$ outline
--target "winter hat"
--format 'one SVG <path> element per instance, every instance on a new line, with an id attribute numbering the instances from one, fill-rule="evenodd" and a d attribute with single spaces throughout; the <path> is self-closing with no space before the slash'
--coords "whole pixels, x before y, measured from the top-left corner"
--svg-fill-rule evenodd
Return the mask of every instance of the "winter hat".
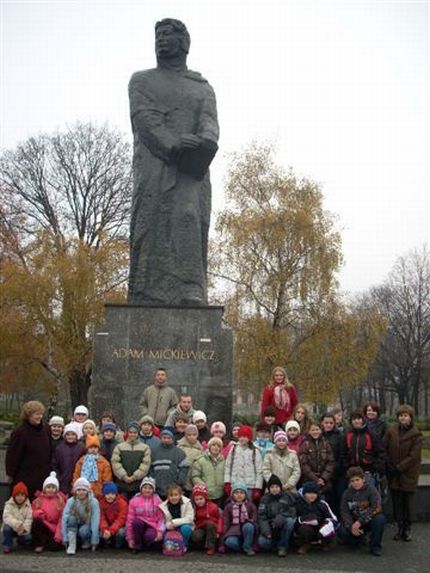
<path id="1" fill-rule="evenodd" d="M 193 415 L 192 420 L 194 424 L 198 421 L 202 420 L 206 423 L 207 422 L 207 418 L 206 414 L 202 411 L 198 410 L 196 410 Z"/>
<path id="2" fill-rule="evenodd" d="M 268 424 L 264 423 L 259 423 L 255 425 L 256 432 L 271 432 L 271 428 Z"/>
<path id="3" fill-rule="evenodd" d="M 154 421 L 152 417 L 148 415 L 144 415 L 140 420 L 140 425 L 142 425 L 144 423 L 150 423 L 152 426 L 154 423 Z"/>
<path id="4" fill-rule="evenodd" d="M 226 432 L 226 427 L 224 423 L 220 421 L 215 421 L 211 426 L 210 430 L 211 434 L 215 431 L 222 431 L 225 436 Z"/>
<path id="5" fill-rule="evenodd" d="M 127 430 L 134 429 L 139 433 L 140 431 L 140 427 L 138 422 L 136 421 L 130 421 L 127 425 Z"/>
<path id="6" fill-rule="evenodd" d="M 44 490 L 47 485 L 54 485 L 59 491 L 59 482 L 55 471 L 52 471 L 48 477 L 44 480 L 42 489 Z"/>
<path id="7" fill-rule="evenodd" d="M 25 483 L 21 481 L 22 482 L 19 482 L 13 487 L 12 492 L 12 497 L 14 497 L 19 494 L 24 494 L 27 498 L 28 496 L 28 491 L 27 487 Z"/>
<path id="8" fill-rule="evenodd" d="M 207 487 L 203 484 L 195 484 L 192 490 L 192 499 L 193 499 L 198 496 L 204 497 L 206 501 L 207 499 L 208 501 L 208 492 Z"/>
<path id="9" fill-rule="evenodd" d="M 298 422 L 294 420 L 289 420 L 285 425 L 285 432 L 287 432 L 290 428 L 294 428 L 298 430 L 300 433 L 300 426 Z"/>
<path id="10" fill-rule="evenodd" d="M 83 477 L 79 477 L 81 478 L 76 479 L 74 483 L 73 482 L 72 492 L 74 493 L 78 489 L 83 489 L 89 492 L 90 490 L 90 485 L 89 481 L 85 478 Z"/>
<path id="11" fill-rule="evenodd" d="M 174 435 L 172 431 L 169 427 L 165 427 L 161 430 L 160 434 L 160 438 L 163 435 L 167 435 L 174 439 Z"/>
<path id="12" fill-rule="evenodd" d="M 156 484 L 155 479 L 148 476 L 145 476 L 142 480 L 139 487 L 139 490 L 141 490 L 144 485 L 150 485 L 155 492 L 156 486 Z"/>
<path id="13" fill-rule="evenodd" d="M 223 447 L 223 443 L 221 439 L 217 437 L 212 437 L 207 444 L 209 450 L 211 446 L 215 444 L 219 445 L 220 449 L 221 448 Z"/>
<path id="14" fill-rule="evenodd" d="M 274 407 L 272 406 L 268 406 L 263 412 L 263 417 L 276 417 L 276 411 Z"/>
<path id="15" fill-rule="evenodd" d="M 96 425 L 94 421 L 90 419 L 87 419 L 84 423 L 83 421 L 82 428 L 83 428 L 87 426 L 92 426 L 93 429 L 96 430 Z"/>
<path id="16" fill-rule="evenodd" d="M 278 485 L 282 490 L 282 483 L 280 479 L 277 475 L 273 474 L 272 474 L 267 483 L 267 487 L 270 491 L 270 487 L 273 485 Z"/>
<path id="17" fill-rule="evenodd" d="M 309 481 L 304 484 L 302 489 L 303 495 L 307 493 L 313 493 L 320 494 L 320 486 L 315 482 L 314 482 Z"/>
<path id="18" fill-rule="evenodd" d="M 101 432 L 103 433 L 106 431 L 111 431 L 116 432 L 116 424 L 112 422 L 107 422 L 102 425 Z"/>
<path id="19" fill-rule="evenodd" d="M 87 450 L 88 449 L 91 447 L 96 447 L 100 448 L 100 441 L 98 436 L 88 436 L 87 438 L 86 436 L 86 440 L 85 445 Z"/>
<path id="20" fill-rule="evenodd" d="M 60 416 L 55 415 L 50 418 L 49 423 L 50 427 L 52 425 L 60 425 L 64 426 L 64 418 Z"/>
<path id="21" fill-rule="evenodd" d="M 78 405 L 74 410 L 74 415 L 79 414 L 84 414 L 88 416 L 89 415 L 89 411 L 87 407 L 84 405 Z"/>
<path id="22" fill-rule="evenodd" d="M 275 444 L 278 440 L 288 441 L 287 433 L 281 430 L 278 430 L 278 431 L 274 433 L 273 440 Z"/>
<path id="23" fill-rule="evenodd" d="M 65 426 L 63 432 L 63 436 L 65 436 L 67 432 L 72 432 L 76 434 L 77 438 L 80 439 L 82 435 L 82 433 L 81 424 L 75 422 L 71 422 Z"/>
<path id="24" fill-rule="evenodd" d="M 238 481 L 233 482 L 231 492 L 233 493 L 238 490 L 244 491 L 247 497 L 248 495 L 248 489 L 245 482 L 241 480 L 236 480 Z"/>
<path id="25" fill-rule="evenodd" d="M 116 496 L 118 493 L 118 489 L 117 485 L 113 482 L 112 481 L 108 481 L 103 484 L 102 489 L 104 495 L 111 493 L 115 494 Z"/>
<path id="26" fill-rule="evenodd" d="M 192 424 L 188 424 L 186 428 L 185 429 L 185 434 L 190 434 L 190 433 L 198 435 L 198 429 L 196 425 Z"/>
<path id="27" fill-rule="evenodd" d="M 251 441 L 253 440 L 253 430 L 251 426 L 245 425 L 241 425 L 238 432 L 238 438 L 244 437 Z"/>

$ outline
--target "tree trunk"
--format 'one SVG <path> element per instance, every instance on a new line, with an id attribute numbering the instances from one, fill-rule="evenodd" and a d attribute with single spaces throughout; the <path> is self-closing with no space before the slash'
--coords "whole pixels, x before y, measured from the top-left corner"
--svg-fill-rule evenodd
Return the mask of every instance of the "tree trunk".
<path id="1" fill-rule="evenodd" d="M 69 374 L 68 378 L 69 386 L 72 408 L 73 409 L 78 405 L 82 404 L 86 405 L 88 400 L 88 394 L 90 383 L 90 378 L 89 373 L 85 370 L 77 369 L 73 369 Z"/>

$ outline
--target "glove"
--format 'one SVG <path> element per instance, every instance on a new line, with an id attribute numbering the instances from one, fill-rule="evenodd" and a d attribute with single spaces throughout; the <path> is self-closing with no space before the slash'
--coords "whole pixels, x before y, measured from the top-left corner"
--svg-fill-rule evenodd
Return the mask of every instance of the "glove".
<path id="1" fill-rule="evenodd" d="M 224 486 L 224 493 L 226 497 L 230 497 L 231 493 L 231 483 L 225 483 Z"/>

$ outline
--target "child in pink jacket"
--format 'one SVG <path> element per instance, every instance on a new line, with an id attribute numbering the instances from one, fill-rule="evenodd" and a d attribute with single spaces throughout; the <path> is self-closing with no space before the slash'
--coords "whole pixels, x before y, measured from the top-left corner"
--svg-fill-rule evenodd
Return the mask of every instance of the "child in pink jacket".
<path id="1" fill-rule="evenodd" d="M 32 539 L 35 553 L 41 553 L 45 547 L 52 549 L 57 549 L 61 547 L 61 522 L 62 514 L 66 501 L 66 497 L 63 493 L 59 491 L 59 482 L 54 471 L 43 482 L 43 492 L 36 492 L 35 498 L 32 504 L 32 513 L 33 517 L 32 530 Z"/>
<path id="2" fill-rule="evenodd" d="M 144 547 L 147 548 L 154 543 L 162 540 L 165 527 L 165 522 L 164 515 L 160 508 L 161 500 L 155 492 L 155 479 L 148 477 L 144 477 L 140 485 L 140 493 L 137 494 L 130 500 L 128 510 L 126 525 L 126 536 L 129 546 L 135 554 Z"/>

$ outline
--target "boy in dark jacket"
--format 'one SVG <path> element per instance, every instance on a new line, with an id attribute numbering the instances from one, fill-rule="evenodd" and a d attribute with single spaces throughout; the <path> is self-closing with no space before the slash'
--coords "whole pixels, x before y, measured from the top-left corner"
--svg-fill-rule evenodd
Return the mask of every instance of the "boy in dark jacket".
<path id="1" fill-rule="evenodd" d="M 347 486 L 345 475 L 343 470 L 341 457 L 343 436 L 336 425 L 335 418 L 332 413 L 326 413 L 322 415 L 321 420 L 322 435 L 330 444 L 333 453 L 335 465 L 333 475 L 333 487 L 326 495 L 326 499 L 336 515 L 339 515 L 341 497 Z"/>
<path id="2" fill-rule="evenodd" d="M 150 475 L 155 479 L 156 485 L 156 492 L 162 499 L 166 498 L 168 487 L 172 484 L 177 484 L 184 488 L 188 476 L 189 464 L 185 454 L 181 449 L 174 444 L 174 438 L 173 433 L 169 428 L 164 428 L 160 434 L 160 445 L 152 452 Z"/>
<path id="3" fill-rule="evenodd" d="M 349 486 L 342 496 L 341 507 L 341 520 L 342 524 L 338 532 L 339 538 L 345 543 L 350 545 L 357 546 L 361 544 L 365 535 L 370 532 L 370 552 L 376 556 L 380 556 L 382 552 L 382 540 L 386 519 L 382 511 L 381 497 L 375 487 L 371 483 L 366 483 L 364 471 L 359 467 L 351 467 L 347 473 L 347 478 L 349 482 Z"/>
<path id="4" fill-rule="evenodd" d="M 259 546 L 263 549 L 271 549 L 276 548 L 279 557 L 284 557 L 287 555 L 290 539 L 294 529 L 296 512 L 295 507 L 295 498 L 291 492 L 283 492 L 282 487 L 282 482 L 276 475 L 272 474 L 267 484 L 268 492 L 261 498 L 258 510 L 259 525 L 260 533 L 258 540 Z"/>
<path id="5" fill-rule="evenodd" d="M 321 548 L 325 551 L 331 549 L 331 539 L 334 535 L 337 524 L 337 519 L 327 502 L 320 499 L 320 486 L 314 482 L 306 482 L 298 493 L 295 505 L 297 517 L 296 526 L 296 532 L 298 548 L 297 553 L 303 555 L 307 553 L 312 543 L 317 541 L 321 541 Z"/>
<path id="6" fill-rule="evenodd" d="M 118 489 L 115 483 L 108 481 L 103 484 L 102 488 L 103 496 L 100 501 L 100 536 L 106 545 L 113 545 L 117 549 L 122 548 L 125 544 L 125 529 L 128 507 L 127 501 L 122 497 L 118 495 Z"/>
<path id="7" fill-rule="evenodd" d="M 310 425 L 309 430 L 299 448 L 299 458 L 302 475 L 302 482 L 313 481 L 319 485 L 322 493 L 326 493 L 331 490 L 335 464 L 334 456 L 330 444 L 327 439 L 322 436 L 322 431 L 319 425 L 316 421 L 310 421 Z"/>
<path id="8" fill-rule="evenodd" d="M 111 461 L 112 454 L 115 447 L 119 442 L 116 438 L 116 433 L 117 431 L 116 424 L 112 422 L 107 422 L 102 425 L 101 429 L 100 450 L 100 454 L 104 456 L 110 463 Z"/>

